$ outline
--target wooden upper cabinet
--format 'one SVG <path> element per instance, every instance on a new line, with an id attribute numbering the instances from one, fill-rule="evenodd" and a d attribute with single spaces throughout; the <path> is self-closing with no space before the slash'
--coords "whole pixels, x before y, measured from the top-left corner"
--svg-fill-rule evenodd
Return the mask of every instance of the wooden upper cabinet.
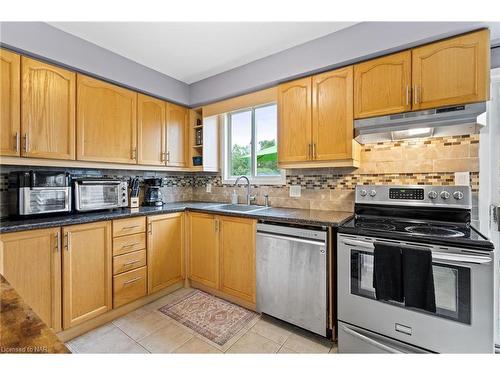
<path id="1" fill-rule="evenodd" d="M 147 245 L 148 261 L 148 293 L 153 293 L 184 279 L 184 265 L 183 261 L 184 247 L 184 234 L 183 213 L 173 213 L 175 214 L 159 215 L 148 217 L 148 241 Z"/>
<path id="2" fill-rule="evenodd" d="M 89 320 L 108 311 L 112 308 L 112 230 L 110 221 L 99 222 L 63 227 L 63 316 L 64 330 Z"/>
<path id="3" fill-rule="evenodd" d="M 219 217 L 220 223 L 220 251 L 221 265 L 220 290 L 224 292 L 252 303 L 256 303 L 256 280 L 255 257 L 255 243 L 256 221 L 251 219 L 222 216 Z"/>
<path id="4" fill-rule="evenodd" d="M 0 272 L 23 299 L 46 324 L 56 331 L 61 331 L 61 265 L 60 228 L 53 228 L 49 229 L 32 230 L 0 235 Z"/>
<path id="5" fill-rule="evenodd" d="M 78 74 L 77 81 L 78 98 L 77 103 L 77 159 L 79 160 L 136 164 L 137 152 L 137 119 L 136 115 L 137 105 L 137 93 L 87 76 Z"/>
<path id="6" fill-rule="evenodd" d="M 138 163 L 145 165 L 165 165 L 165 138 L 166 116 L 166 102 L 142 94 L 138 94 L 137 116 L 138 120 Z"/>
<path id="7" fill-rule="evenodd" d="M 22 56 L 21 117 L 22 139 L 22 155 L 28 157 L 75 160 L 75 132 L 76 74 L 67 70 Z"/>
<path id="8" fill-rule="evenodd" d="M 214 289 L 218 289 L 219 283 L 219 260 L 218 237 L 218 221 L 213 215 L 189 212 L 188 215 L 189 219 L 188 230 L 189 252 L 189 278 L 194 281 Z"/>
<path id="9" fill-rule="evenodd" d="M 0 155 L 5 156 L 20 156 L 20 63 L 20 55 L 4 49 L 0 49 L 0 135 Z"/>
<path id="10" fill-rule="evenodd" d="M 393 54 L 354 65 L 354 116 L 356 119 L 397 113 L 411 110 L 411 51 L 404 51 L 404 52 Z"/>
<path id="11" fill-rule="evenodd" d="M 489 79 L 490 63 L 489 30 L 482 30 L 476 32 L 434 43 L 413 49 L 412 54 L 413 109 L 422 109 L 484 101 L 489 99 Z"/>
<path id="12" fill-rule="evenodd" d="M 188 166 L 187 159 L 188 155 L 188 109 L 184 107 L 169 103 L 167 105 L 166 150 L 166 166 L 186 167 Z"/>
<path id="13" fill-rule="evenodd" d="M 318 160 L 329 160 L 346 159 L 352 157 L 353 126 L 353 66 L 336 70 L 313 76 L 312 116 L 313 120 L 312 128 L 313 140 L 313 159 Z"/>
<path id="14" fill-rule="evenodd" d="M 312 78 L 309 77 L 278 85 L 278 159 L 280 163 L 305 161 L 310 159 L 312 151 L 311 137 L 312 125 L 311 111 L 312 89 Z"/>

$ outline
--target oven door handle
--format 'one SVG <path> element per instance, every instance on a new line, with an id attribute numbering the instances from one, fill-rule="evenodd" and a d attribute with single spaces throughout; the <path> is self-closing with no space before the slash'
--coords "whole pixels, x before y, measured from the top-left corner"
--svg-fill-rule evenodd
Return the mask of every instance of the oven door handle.
<path id="1" fill-rule="evenodd" d="M 373 339 L 366 336 L 347 327 L 343 326 L 342 329 L 344 332 L 361 340 L 382 350 L 390 353 L 397 354 L 404 354 L 404 353 L 396 349 L 389 346 L 383 344 Z"/>
<path id="2" fill-rule="evenodd" d="M 356 240 L 347 240 L 343 239 L 342 242 L 346 245 L 356 247 L 361 247 L 369 249 L 374 249 L 374 247 L 373 243 L 369 242 L 362 241 Z"/>
<path id="3" fill-rule="evenodd" d="M 468 255 L 456 254 L 452 254 L 440 252 L 432 252 L 432 261 L 450 261 L 466 263 L 479 264 L 487 264 L 492 262 L 492 258 L 485 256 Z"/>
<path id="4" fill-rule="evenodd" d="M 114 181 L 108 180 L 102 181 L 96 180 L 92 180 L 90 181 L 77 181 L 78 184 L 85 185 L 118 185 L 122 182 L 120 181 Z"/>

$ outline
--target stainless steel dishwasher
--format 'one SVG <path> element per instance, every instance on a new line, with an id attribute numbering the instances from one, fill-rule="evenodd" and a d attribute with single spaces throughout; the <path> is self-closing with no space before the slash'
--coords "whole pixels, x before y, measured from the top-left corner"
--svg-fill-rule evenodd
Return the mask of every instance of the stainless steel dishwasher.
<path id="1" fill-rule="evenodd" d="M 256 248 L 257 310 L 323 336 L 327 335 L 327 233 L 326 229 L 313 229 L 274 224 L 260 223 L 257 225 Z"/>

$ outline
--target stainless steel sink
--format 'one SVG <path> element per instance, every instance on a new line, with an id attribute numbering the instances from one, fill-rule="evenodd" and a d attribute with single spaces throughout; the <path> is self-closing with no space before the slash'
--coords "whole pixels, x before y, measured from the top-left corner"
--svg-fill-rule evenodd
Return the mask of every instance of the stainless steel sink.
<path id="1" fill-rule="evenodd" d="M 269 207 L 255 205 L 233 204 L 224 204 L 220 205 L 210 206 L 210 208 L 214 208 L 218 209 L 222 211 L 239 212 L 253 212 L 263 210 L 268 208 Z"/>

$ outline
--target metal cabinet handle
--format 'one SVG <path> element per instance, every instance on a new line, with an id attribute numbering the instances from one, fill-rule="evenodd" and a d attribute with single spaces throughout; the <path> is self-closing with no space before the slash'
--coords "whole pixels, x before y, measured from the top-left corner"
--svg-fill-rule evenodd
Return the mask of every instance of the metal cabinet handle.
<path id="1" fill-rule="evenodd" d="M 148 223 L 148 233 L 151 234 L 152 234 L 152 223 Z"/>
<path id="2" fill-rule="evenodd" d="M 316 159 L 317 159 L 317 152 L 316 143 L 313 143 L 313 158 Z"/>
<path id="3" fill-rule="evenodd" d="M 125 282 L 122 284 L 126 285 L 134 283 L 142 279 L 142 277 L 139 277 L 132 279 Z"/>
<path id="4" fill-rule="evenodd" d="M 418 85 L 415 85 L 414 90 L 414 104 L 419 104 L 420 98 L 419 99 L 420 90 Z"/>
<path id="5" fill-rule="evenodd" d="M 366 336 L 359 333 L 347 327 L 343 326 L 342 329 L 346 333 L 359 339 L 384 351 L 395 354 L 401 354 L 404 353 L 391 347 L 383 344 Z"/>
<path id="6" fill-rule="evenodd" d="M 122 228 L 122 230 L 126 230 L 130 229 L 137 228 L 140 226 L 138 225 L 134 225 L 132 226 L 126 226 Z"/>
<path id="7" fill-rule="evenodd" d="M 134 159 L 135 160 L 137 155 L 135 154 L 137 154 L 137 150 L 136 148 L 132 148 L 131 153 L 131 159 Z"/>
<path id="8" fill-rule="evenodd" d="M 26 132 L 23 137 L 24 142 L 23 151 L 27 152 L 28 150 L 29 145 L 28 140 L 28 135 Z"/>
<path id="9" fill-rule="evenodd" d="M 127 248 L 135 246 L 135 245 L 139 245 L 141 243 L 137 242 L 132 243 L 128 244 L 122 246 L 122 248 Z"/>
<path id="10" fill-rule="evenodd" d="M 130 261 L 123 264 L 123 266 L 129 266 L 139 262 L 141 260 L 132 260 L 134 261 Z"/>
<path id="11" fill-rule="evenodd" d="M 410 100 L 411 92 L 410 85 L 406 85 L 406 105 L 410 105 Z"/>
<path id="12" fill-rule="evenodd" d="M 69 232 L 65 233 L 65 247 L 67 251 L 70 251 L 71 244 L 70 240 L 71 242 L 71 237 Z"/>
<path id="13" fill-rule="evenodd" d="M 308 153 L 309 159 L 312 159 L 312 144 L 309 144 L 308 147 Z"/>
<path id="14" fill-rule="evenodd" d="M 17 131 L 14 136 L 15 148 L 16 153 L 19 152 L 20 143 L 19 134 Z"/>
<path id="15" fill-rule="evenodd" d="M 166 156 L 166 161 L 167 163 L 170 162 L 170 151 L 167 151 Z"/>
<path id="16" fill-rule="evenodd" d="M 165 162 L 165 152 L 161 152 L 160 156 L 160 160 L 161 162 Z"/>
<path id="17" fill-rule="evenodd" d="M 60 251 L 60 245 L 59 236 L 59 232 L 57 232 L 55 236 L 55 248 L 54 248 L 58 254 Z"/>

